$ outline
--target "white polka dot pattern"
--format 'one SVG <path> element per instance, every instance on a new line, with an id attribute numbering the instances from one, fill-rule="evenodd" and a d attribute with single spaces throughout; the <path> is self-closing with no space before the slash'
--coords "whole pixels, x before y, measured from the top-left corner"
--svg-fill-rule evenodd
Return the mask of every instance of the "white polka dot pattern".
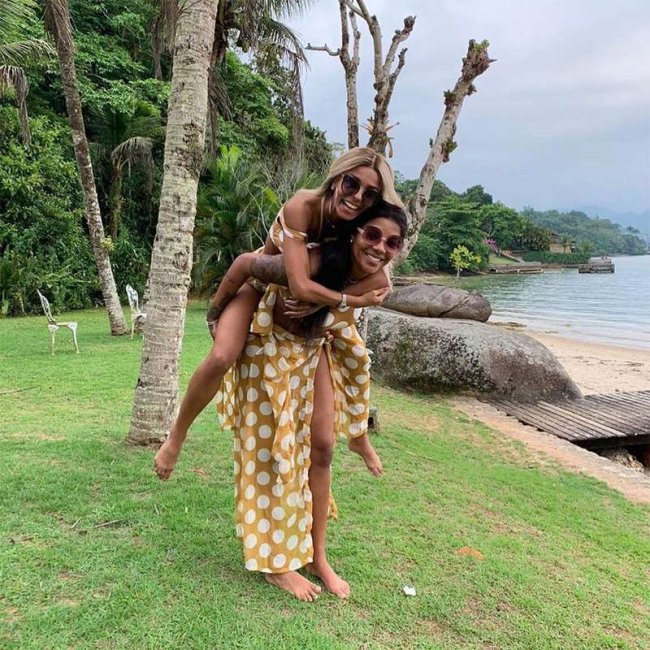
<path id="1" fill-rule="evenodd" d="M 365 347 L 355 327 L 353 310 L 334 308 L 327 317 L 326 325 L 331 337 L 306 341 L 273 325 L 272 310 L 278 288 L 270 284 L 258 307 L 245 348 L 237 362 L 224 378 L 217 399 L 218 411 L 224 427 L 235 432 L 233 447 L 236 489 L 235 495 L 236 533 L 243 543 L 245 565 L 248 570 L 269 573 L 280 573 L 300 568 L 314 559 L 311 535 L 312 515 L 312 498 L 308 483 L 310 460 L 310 425 L 313 408 L 314 375 L 321 355 L 325 353 L 328 358 L 336 408 L 335 424 L 337 437 L 362 435 L 367 429 L 369 385 L 369 362 Z M 330 498 L 330 514 L 335 514 L 335 504 Z"/>

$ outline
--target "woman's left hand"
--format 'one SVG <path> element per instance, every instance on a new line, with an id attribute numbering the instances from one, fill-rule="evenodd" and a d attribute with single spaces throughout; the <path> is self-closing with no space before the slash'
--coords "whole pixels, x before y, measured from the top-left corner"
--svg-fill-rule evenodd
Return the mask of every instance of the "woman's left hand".
<path id="1" fill-rule="evenodd" d="M 289 298 L 284 301 L 285 309 L 285 315 L 293 319 L 298 319 L 309 315 L 319 310 L 322 306 L 317 304 L 304 302 L 291 298 Z"/>

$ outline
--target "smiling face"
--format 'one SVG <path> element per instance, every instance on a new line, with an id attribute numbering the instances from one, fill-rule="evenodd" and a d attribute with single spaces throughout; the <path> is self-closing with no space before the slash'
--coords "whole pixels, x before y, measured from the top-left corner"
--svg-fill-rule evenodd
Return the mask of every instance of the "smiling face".
<path id="1" fill-rule="evenodd" d="M 373 226 L 381 230 L 383 239 L 375 244 L 371 244 L 366 241 L 361 233 L 357 230 L 352 239 L 352 277 L 357 280 L 376 272 L 387 264 L 394 258 L 398 251 L 389 249 L 386 245 L 386 240 L 391 237 L 401 237 L 400 227 L 394 220 L 384 217 L 378 217 L 367 222 L 366 226 Z"/>
<path id="2" fill-rule="evenodd" d="M 352 169 L 338 177 L 334 184 L 334 192 L 332 196 L 330 207 L 330 218 L 351 221 L 372 204 L 369 199 L 375 196 L 378 198 L 381 194 L 382 183 L 378 172 L 369 166 L 360 166 Z"/>

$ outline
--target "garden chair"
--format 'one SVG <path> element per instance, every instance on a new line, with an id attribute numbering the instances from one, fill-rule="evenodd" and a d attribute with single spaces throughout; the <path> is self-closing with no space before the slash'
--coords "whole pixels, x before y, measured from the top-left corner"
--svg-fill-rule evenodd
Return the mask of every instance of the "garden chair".
<path id="1" fill-rule="evenodd" d="M 146 314 L 140 310 L 139 303 L 139 297 L 137 291 L 127 283 L 126 287 L 126 291 L 131 312 L 131 339 L 133 339 L 136 323 L 139 327 L 146 318 Z"/>
<path id="2" fill-rule="evenodd" d="M 58 322 L 53 318 L 48 300 L 38 289 L 37 291 L 38 295 L 44 312 L 48 321 L 47 324 L 51 337 L 51 354 L 54 355 L 55 338 L 57 330 L 62 327 L 68 328 L 72 333 L 73 341 L 76 353 L 79 353 L 77 338 L 77 322 Z"/>

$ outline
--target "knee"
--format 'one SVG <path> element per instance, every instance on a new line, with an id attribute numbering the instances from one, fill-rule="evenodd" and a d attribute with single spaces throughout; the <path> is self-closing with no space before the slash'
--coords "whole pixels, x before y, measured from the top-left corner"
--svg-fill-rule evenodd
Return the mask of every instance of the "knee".
<path id="1" fill-rule="evenodd" d="M 209 363 L 212 371 L 224 373 L 234 364 L 237 357 L 238 356 L 225 346 L 223 346 L 217 344 L 212 347 L 209 356 Z"/>
<path id="2" fill-rule="evenodd" d="M 325 436 L 317 436 L 312 436 L 311 447 L 311 460 L 312 464 L 322 468 L 326 468 L 330 466 L 333 458 L 334 444 L 334 440 L 333 435 Z"/>

